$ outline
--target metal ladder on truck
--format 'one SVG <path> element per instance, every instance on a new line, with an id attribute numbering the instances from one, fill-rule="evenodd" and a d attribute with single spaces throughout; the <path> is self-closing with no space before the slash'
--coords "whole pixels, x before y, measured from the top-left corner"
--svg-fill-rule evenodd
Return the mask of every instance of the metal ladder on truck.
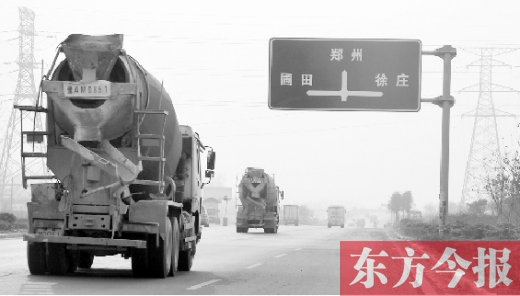
<path id="1" fill-rule="evenodd" d="M 169 112 L 165 110 L 159 109 L 157 110 L 134 110 L 134 114 L 136 115 L 136 123 L 137 125 L 135 138 L 138 140 L 138 161 L 155 161 L 159 163 L 159 176 L 158 180 L 142 180 L 138 179 L 133 182 L 133 184 L 145 185 L 158 187 L 158 193 L 162 194 L 166 185 L 164 181 L 165 177 L 164 172 L 166 160 L 164 153 L 165 138 L 164 133 L 167 115 L 168 117 Z M 141 117 L 146 115 L 157 116 L 157 115 L 162 116 L 162 125 L 161 134 L 141 134 L 139 128 L 139 124 Z M 159 147 L 159 156 L 141 156 L 141 146 L 150 147 Z M 172 179 L 173 183 L 172 184 L 175 188 L 173 202 L 179 202 L 176 193 L 183 193 L 184 181 L 180 180 Z"/>
<path id="2" fill-rule="evenodd" d="M 138 152 L 138 161 L 156 161 L 159 165 L 159 176 L 158 180 L 136 180 L 132 183 L 141 185 L 156 186 L 158 187 L 158 193 L 162 194 L 165 186 L 164 177 L 164 171 L 166 159 L 164 155 L 164 147 L 165 141 L 164 130 L 166 122 L 166 118 L 169 113 L 165 110 L 134 110 L 134 114 L 136 115 L 136 122 L 137 126 L 135 138 L 139 141 L 137 146 Z M 162 116 L 162 125 L 161 134 L 141 134 L 139 129 L 141 118 L 146 115 L 151 115 L 149 116 L 157 115 Z M 141 146 L 152 147 L 159 147 L 159 156 L 141 156 Z"/>
<path id="3" fill-rule="evenodd" d="M 162 194 L 165 188 L 164 175 L 164 170 L 166 159 L 164 155 L 164 147 L 165 141 L 164 130 L 166 122 L 166 118 L 169 113 L 165 110 L 134 110 L 134 114 L 136 115 L 136 121 L 137 127 L 135 136 L 138 141 L 138 161 L 155 161 L 159 162 L 159 180 L 134 180 L 133 184 L 158 186 L 158 193 Z M 184 218 L 179 221 L 181 224 L 181 228 L 184 230 L 180 238 L 183 242 L 185 249 L 190 249 L 196 245 L 197 236 L 195 235 L 194 224 L 194 218 L 189 214 L 182 209 L 180 216 Z M 139 125 L 142 115 L 158 115 L 163 116 L 161 134 L 140 134 Z M 141 156 L 140 145 L 148 147 L 159 147 L 159 156 Z M 182 207 L 177 198 L 177 193 L 183 192 L 176 189 L 184 188 L 184 180 L 172 180 L 174 188 L 173 197 L 173 202 Z"/>
<path id="4" fill-rule="evenodd" d="M 44 138 L 49 136 L 49 131 L 35 131 L 33 126 L 33 131 L 24 131 L 23 126 L 24 111 L 33 112 L 35 117 L 36 117 L 38 113 L 47 113 L 49 110 L 41 106 L 28 106 L 14 105 L 14 108 L 19 109 L 21 114 L 20 119 L 21 140 L 20 145 L 22 168 L 22 183 L 25 190 L 28 186 L 27 181 L 30 180 L 44 180 L 55 179 L 55 175 L 27 175 L 26 158 L 47 158 L 47 152 L 38 152 L 34 151 L 34 143 L 39 143 L 40 145 L 44 142 Z M 24 152 L 24 135 L 26 138 L 28 143 L 33 143 L 31 152 Z"/>

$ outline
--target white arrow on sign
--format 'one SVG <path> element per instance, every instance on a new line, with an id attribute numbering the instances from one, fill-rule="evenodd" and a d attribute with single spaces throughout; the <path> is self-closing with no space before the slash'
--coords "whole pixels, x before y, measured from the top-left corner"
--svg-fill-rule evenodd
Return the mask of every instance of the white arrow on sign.
<path id="1" fill-rule="evenodd" d="M 382 92 L 362 91 L 349 91 L 347 88 L 347 73 L 345 70 L 342 72 L 341 89 L 342 90 L 336 91 L 312 90 L 308 90 L 307 93 L 308 96 L 340 96 L 342 101 L 347 101 L 347 96 L 370 97 L 380 97 L 384 94 Z"/>

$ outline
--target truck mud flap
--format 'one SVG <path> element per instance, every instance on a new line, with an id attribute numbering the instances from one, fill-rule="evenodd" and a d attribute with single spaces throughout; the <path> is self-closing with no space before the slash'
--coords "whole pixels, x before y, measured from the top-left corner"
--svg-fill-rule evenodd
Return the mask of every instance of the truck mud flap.
<path id="1" fill-rule="evenodd" d="M 262 228 L 266 225 L 264 224 L 247 224 L 249 225 L 245 225 L 245 227 L 254 228 Z"/>
<path id="2" fill-rule="evenodd" d="M 23 239 L 25 241 L 35 242 L 58 243 L 67 244 L 86 245 L 109 246 L 129 247 L 138 248 L 143 248 L 143 249 L 147 247 L 147 242 L 142 240 L 111 239 L 103 238 L 80 237 L 60 236 L 51 236 L 32 234 L 24 234 Z"/>

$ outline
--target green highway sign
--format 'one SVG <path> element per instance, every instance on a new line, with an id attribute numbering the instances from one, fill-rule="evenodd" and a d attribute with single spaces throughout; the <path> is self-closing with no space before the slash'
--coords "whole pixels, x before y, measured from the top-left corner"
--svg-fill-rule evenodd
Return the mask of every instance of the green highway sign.
<path id="1" fill-rule="evenodd" d="M 269 105 L 271 109 L 326 110 L 360 111 L 364 110 L 381 111 L 419 111 L 421 92 L 421 56 L 422 44 L 420 40 L 380 39 L 311 39 L 289 38 L 272 38 L 270 42 Z"/>

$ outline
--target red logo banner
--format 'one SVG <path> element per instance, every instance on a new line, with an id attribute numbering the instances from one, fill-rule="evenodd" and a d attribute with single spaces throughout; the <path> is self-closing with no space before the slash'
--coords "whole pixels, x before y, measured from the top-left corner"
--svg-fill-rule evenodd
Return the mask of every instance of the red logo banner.
<path id="1" fill-rule="evenodd" d="M 520 242 L 510 241 L 341 241 L 340 246 L 340 295 L 480 295 L 484 294 L 503 295 L 520 295 Z"/>

